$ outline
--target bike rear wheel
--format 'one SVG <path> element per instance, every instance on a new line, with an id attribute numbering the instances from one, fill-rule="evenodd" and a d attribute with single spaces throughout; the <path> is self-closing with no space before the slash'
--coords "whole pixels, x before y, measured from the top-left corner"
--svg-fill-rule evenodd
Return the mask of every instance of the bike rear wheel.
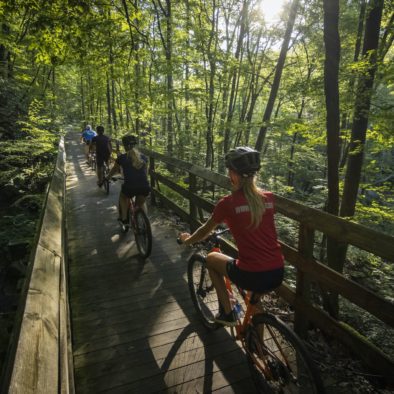
<path id="1" fill-rule="evenodd" d="M 137 246 L 139 253 L 143 258 L 147 258 L 150 254 L 152 249 L 152 235 L 150 223 L 148 217 L 142 209 L 137 209 L 134 214 L 135 226 L 134 230 L 135 238 Z"/>
<path id="2" fill-rule="evenodd" d="M 192 300 L 196 310 L 203 323 L 207 328 L 212 330 L 217 328 L 220 325 L 214 321 L 215 314 L 219 311 L 219 304 L 214 286 L 212 282 L 206 265 L 206 261 L 205 257 L 199 254 L 195 254 L 190 259 L 188 263 L 188 285 Z"/>
<path id="3" fill-rule="evenodd" d="M 303 344 L 297 335 L 283 322 L 275 316 L 267 313 L 263 313 L 254 316 L 245 338 L 245 347 L 250 371 L 254 382 L 259 393 L 311 393 L 320 394 L 325 392 L 319 373 L 311 358 Z"/>

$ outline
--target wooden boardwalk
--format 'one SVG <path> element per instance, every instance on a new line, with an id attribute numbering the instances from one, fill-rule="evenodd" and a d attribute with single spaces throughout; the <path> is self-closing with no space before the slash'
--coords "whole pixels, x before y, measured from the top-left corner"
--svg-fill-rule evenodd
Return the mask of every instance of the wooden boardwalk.
<path id="1" fill-rule="evenodd" d="M 177 230 L 163 212 L 150 207 L 149 212 L 153 233 L 153 248 L 151 256 L 145 261 L 139 258 L 133 237 L 130 233 L 121 235 L 117 223 L 116 203 L 120 185 L 113 185 L 108 197 L 96 185 L 96 178 L 85 162 L 78 134 L 70 134 L 66 140 L 67 160 L 67 230 L 70 302 L 72 325 L 75 385 L 77 393 L 146 393 L 157 392 L 182 393 L 207 393 L 211 392 L 236 393 L 251 393 L 255 391 L 251 381 L 243 351 L 234 341 L 227 330 L 223 328 L 211 333 L 206 331 L 196 317 L 189 295 L 186 277 L 186 262 L 191 251 L 178 246 L 175 241 Z"/>

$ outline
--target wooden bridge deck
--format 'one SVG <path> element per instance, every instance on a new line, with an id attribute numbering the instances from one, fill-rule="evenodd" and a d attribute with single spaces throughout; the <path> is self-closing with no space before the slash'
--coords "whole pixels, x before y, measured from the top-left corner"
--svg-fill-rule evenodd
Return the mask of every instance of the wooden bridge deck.
<path id="1" fill-rule="evenodd" d="M 117 223 L 116 202 L 120 184 L 114 185 L 108 197 L 96 185 L 96 178 L 85 162 L 78 134 L 70 134 L 66 140 L 67 158 L 67 229 L 70 305 L 71 311 L 75 385 L 77 393 L 147 393 L 161 391 L 175 393 L 217 392 L 234 393 L 245 393 L 254 392 L 243 351 L 224 328 L 209 334 L 197 319 L 188 292 L 186 276 L 186 260 L 190 252 L 178 247 L 175 242 L 176 228 L 160 211 L 150 208 L 149 212 L 153 233 L 153 248 L 151 256 L 145 261 L 139 258 L 133 237 L 130 233 L 125 235 L 120 233 Z"/>

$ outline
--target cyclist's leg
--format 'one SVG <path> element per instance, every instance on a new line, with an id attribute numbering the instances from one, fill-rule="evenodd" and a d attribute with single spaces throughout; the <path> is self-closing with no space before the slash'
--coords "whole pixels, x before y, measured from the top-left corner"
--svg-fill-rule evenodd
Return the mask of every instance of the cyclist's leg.
<path id="1" fill-rule="evenodd" d="M 136 206 L 140 208 L 146 213 L 147 213 L 147 209 L 145 201 L 146 201 L 146 196 L 142 195 L 136 195 L 136 200 L 135 198 Z"/>
<path id="2" fill-rule="evenodd" d="M 84 150 L 86 161 L 90 160 L 89 159 L 89 147 L 88 143 L 85 142 L 84 146 Z"/>
<path id="3" fill-rule="evenodd" d="M 97 164 L 96 169 L 97 180 L 97 184 L 100 186 L 102 185 L 103 181 L 103 166 L 100 166 L 98 162 Z"/>
<path id="4" fill-rule="evenodd" d="M 124 223 L 127 219 L 128 201 L 129 197 L 127 196 L 121 191 L 119 195 L 119 217 Z"/>
<path id="5" fill-rule="evenodd" d="M 98 180 L 98 184 L 100 187 L 103 183 L 104 174 L 103 176 L 104 169 L 104 161 L 102 157 L 98 156 L 96 156 L 97 164 L 96 168 L 96 172 Z"/>
<path id="6" fill-rule="evenodd" d="M 119 219 L 121 219 L 124 223 L 127 219 L 127 212 L 129 208 L 129 199 L 133 197 L 134 196 L 130 193 L 130 189 L 127 184 L 124 183 L 119 194 Z"/>
<path id="7" fill-rule="evenodd" d="M 227 278 L 227 264 L 232 258 L 228 256 L 221 253 L 216 252 L 212 252 L 208 254 L 206 261 L 209 272 L 212 282 L 215 287 L 216 292 L 221 305 L 222 305 L 226 314 L 230 313 L 232 309 L 229 298 L 224 279 L 225 275 Z"/>

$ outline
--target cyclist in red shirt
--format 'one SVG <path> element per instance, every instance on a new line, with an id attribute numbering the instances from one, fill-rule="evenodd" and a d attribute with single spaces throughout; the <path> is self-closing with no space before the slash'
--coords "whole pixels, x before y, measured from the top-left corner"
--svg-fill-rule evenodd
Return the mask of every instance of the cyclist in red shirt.
<path id="1" fill-rule="evenodd" d="M 256 173 L 260 168 L 260 153 L 248 147 L 238 147 L 227 152 L 225 160 L 233 190 L 231 194 L 222 198 L 215 207 L 212 216 L 198 229 L 192 235 L 183 232 L 180 236 L 181 241 L 187 245 L 195 243 L 205 238 L 221 223 L 227 224 L 236 242 L 239 252 L 238 259 L 234 259 L 221 253 L 215 252 L 209 253 L 207 257 L 207 267 L 216 290 L 221 307 L 218 314 L 215 318 L 216 322 L 233 327 L 236 323 L 236 318 L 229 299 L 224 280 L 224 276 L 229 277 L 231 281 L 244 289 L 260 293 L 272 290 L 279 286 L 283 280 L 284 266 L 284 260 L 277 238 L 274 220 L 274 198 L 272 193 L 263 191 L 256 186 Z"/>

